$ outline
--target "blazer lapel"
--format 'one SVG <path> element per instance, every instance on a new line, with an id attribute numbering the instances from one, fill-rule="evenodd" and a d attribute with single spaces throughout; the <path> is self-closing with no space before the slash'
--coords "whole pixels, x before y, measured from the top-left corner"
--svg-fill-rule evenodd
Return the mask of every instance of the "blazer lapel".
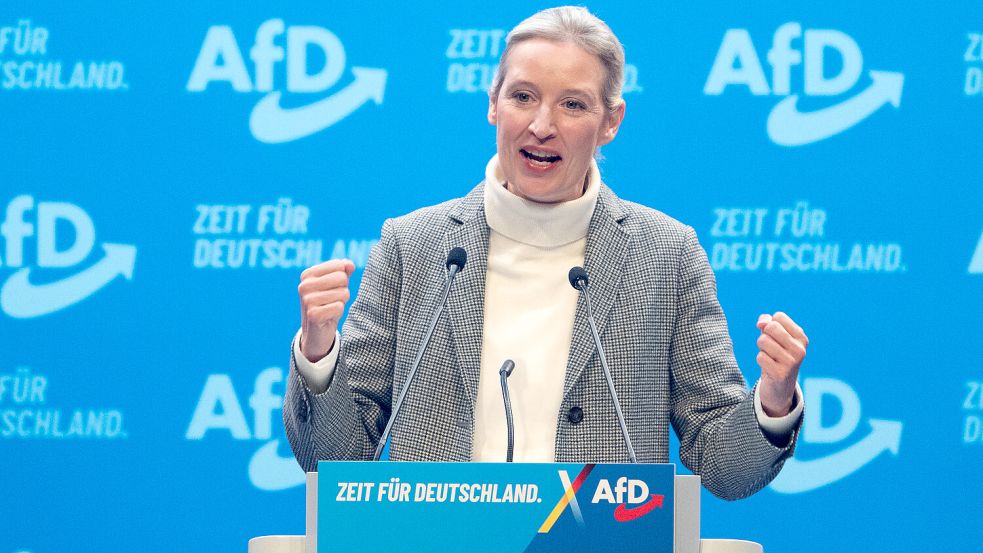
<path id="1" fill-rule="evenodd" d="M 483 186 L 479 185 L 448 213 L 454 226 L 445 236 L 445 249 L 448 254 L 453 247 L 463 247 L 467 253 L 467 260 L 464 270 L 455 277 L 455 282 L 448 299 L 448 304 L 451 326 L 451 338 L 455 346 L 462 380 L 468 393 L 468 399 L 473 413 L 479 383 L 481 350 L 483 339 L 483 312 L 489 229 L 484 215 L 483 202 Z"/>
<path id="2" fill-rule="evenodd" d="M 618 199 L 608 187 L 602 184 L 599 192 L 598 201 L 588 228 L 585 258 L 585 269 L 589 276 L 589 291 L 598 332 L 603 336 L 609 314 L 617 298 L 621 283 L 621 277 L 631 236 L 622 228 L 621 222 L 627 216 L 622 210 Z M 590 360 L 595 354 L 595 345 L 588 322 L 588 310 L 582 293 L 577 304 L 573 333 L 564 384 L 564 397 L 568 394 L 580 377 Z"/>

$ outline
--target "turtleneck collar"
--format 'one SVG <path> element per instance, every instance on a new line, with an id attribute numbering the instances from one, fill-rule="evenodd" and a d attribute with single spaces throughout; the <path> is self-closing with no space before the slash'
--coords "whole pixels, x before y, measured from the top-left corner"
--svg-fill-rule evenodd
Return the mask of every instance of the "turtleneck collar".
<path id="1" fill-rule="evenodd" d="M 505 186 L 505 179 L 496 153 L 487 164 L 484 191 L 484 206 L 487 223 L 491 229 L 514 241 L 538 247 L 549 248 L 562 246 L 585 237 L 596 204 L 601 181 L 597 163 L 592 159 L 587 178 L 587 188 L 582 196 L 573 200 L 556 204 L 541 204 L 524 199 L 509 192 Z"/>

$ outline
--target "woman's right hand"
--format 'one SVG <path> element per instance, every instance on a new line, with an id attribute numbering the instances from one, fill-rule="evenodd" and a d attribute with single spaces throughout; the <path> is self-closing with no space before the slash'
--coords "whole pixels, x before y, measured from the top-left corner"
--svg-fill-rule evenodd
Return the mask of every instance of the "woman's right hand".
<path id="1" fill-rule="evenodd" d="M 298 289 L 301 305 L 301 314 L 302 328 L 300 349 L 309 362 L 314 363 L 324 358 L 333 346 L 338 325 L 350 296 L 348 285 L 349 279 L 355 268 L 354 263 L 346 259 L 334 259 L 313 266 L 303 271 Z"/>

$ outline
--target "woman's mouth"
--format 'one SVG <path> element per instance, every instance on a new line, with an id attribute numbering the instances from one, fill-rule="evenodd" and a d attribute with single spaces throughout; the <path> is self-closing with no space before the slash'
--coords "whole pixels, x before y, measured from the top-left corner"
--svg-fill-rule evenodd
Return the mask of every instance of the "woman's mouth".
<path id="1" fill-rule="evenodd" d="M 550 152 L 539 150 L 521 148 L 519 151 L 528 161 L 531 166 L 543 169 L 549 168 L 562 160 L 561 156 Z"/>

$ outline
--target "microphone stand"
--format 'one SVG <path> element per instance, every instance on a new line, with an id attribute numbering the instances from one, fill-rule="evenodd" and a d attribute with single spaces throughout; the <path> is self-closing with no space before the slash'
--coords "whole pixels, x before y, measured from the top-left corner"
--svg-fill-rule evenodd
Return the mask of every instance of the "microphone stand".
<path id="1" fill-rule="evenodd" d="M 601 342 L 592 311 L 588 288 L 588 279 L 586 271 L 580 267 L 575 267 L 570 270 L 569 279 L 572 286 L 584 294 L 588 312 L 588 321 L 601 362 L 603 371 L 625 443 L 627 447 L 631 463 L 636 464 L 637 460 L 620 405 Z"/>
<path id="2" fill-rule="evenodd" d="M 503 364 L 499 371 L 505 410 L 507 429 L 507 451 L 506 462 L 513 463 L 514 437 L 513 415 L 511 407 L 510 396 L 507 379 L 511 374 L 515 366 L 514 362 L 509 358 Z"/>
<path id="3" fill-rule="evenodd" d="M 466 261 L 466 252 L 461 248 L 453 248 L 449 254 L 447 263 L 448 269 L 448 276 L 443 289 L 438 309 L 434 314 L 431 320 L 425 337 L 419 349 L 403 386 L 392 409 L 390 417 L 377 445 L 373 460 L 378 461 L 381 456 L 403 402 L 434 331 L 437 323 L 446 306 L 448 296 L 456 274 L 463 269 Z"/>

